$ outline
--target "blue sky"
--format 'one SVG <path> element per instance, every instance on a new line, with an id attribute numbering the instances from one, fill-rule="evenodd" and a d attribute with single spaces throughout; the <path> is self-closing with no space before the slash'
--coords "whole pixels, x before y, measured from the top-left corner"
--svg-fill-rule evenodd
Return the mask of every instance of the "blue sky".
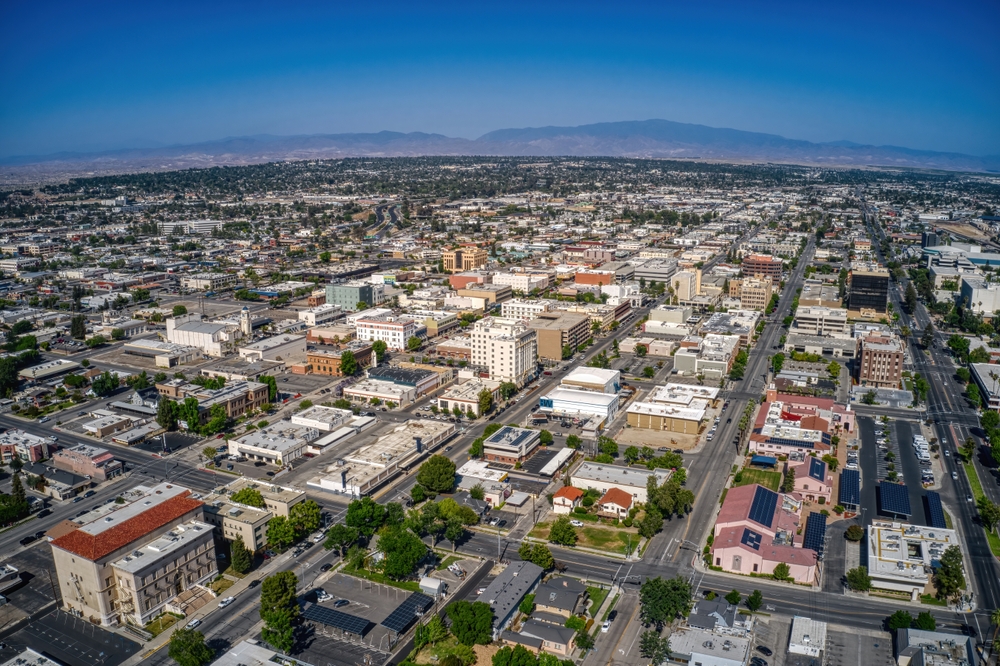
<path id="1" fill-rule="evenodd" d="M 9 0 L 0 4 L 0 156 L 187 143 L 240 135 L 399 131 L 423 131 L 470 138 L 501 128 L 657 118 L 770 133 L 815 141 L 842 140 L 979 154 L 1000 154 L 1000 2 L 974 2 L 752 2 L 551 2 L 447 3 L 339 2 L 61 3 Z"/>

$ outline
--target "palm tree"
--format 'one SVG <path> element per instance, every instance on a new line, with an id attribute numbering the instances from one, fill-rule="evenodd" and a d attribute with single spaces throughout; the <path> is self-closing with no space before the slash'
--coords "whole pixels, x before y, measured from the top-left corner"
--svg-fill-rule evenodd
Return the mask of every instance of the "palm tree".
<path id="1" fill-rule="evenodd" d="M 1000 631 L 1000 609 L 995 609 L 991 612 L 990 619 L 991 623 L 994 627 L 994 636 L 991 645 L 991 651 L 990 655 L 991 659 L 995 650 L 996 640 L 998 631 Z"/>

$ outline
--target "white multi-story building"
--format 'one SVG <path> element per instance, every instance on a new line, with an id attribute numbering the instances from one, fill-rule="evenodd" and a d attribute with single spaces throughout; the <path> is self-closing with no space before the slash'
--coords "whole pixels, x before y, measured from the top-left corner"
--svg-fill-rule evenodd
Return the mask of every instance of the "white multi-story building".
<path id="1" fill-rule="evenodd" d="M 846 309 L 815 306 L 799 307 L 795 314 L 795 326 L 794 333 L 823 336 L 850 336 Z"/>
<path id="2" fill-rule="evenodd" d="M 307 310 L 303 310 L 298 313 L 299 320 L 305 322 L 311 327 L 321 326 L 329 323 L 339 318 L 343 315 L 343 310 L 339 305 L 331 304 L 325 304 Z"/>
<path id="3" fill-rule="evenodd" d="M 192 313 L 187 315 L 169 318 L 166 322 L 166 336 L 168 341 L 173 344 L 200 348 L 208 355 L 218 357 L 224 356 L 228 352 L 234 350 L 237 340 L 243 337 L 243 332 L 238 324 L 203 321 L 202 315 L 198 313 Z"/>
<path id="4" fill-rule="evenodd" d="M 208 290 L 219 290 L 234 287 L 237 283 L 237 275 L 226 273 L 200 273 L 181 277 L 181 287 L 185 289 Z"/>
<path id="5" fill-rule="evenodd" d="M 549 285 L 548 275 L 537 273 L 497 273 L 492 276 L 492 283 L 495 284 L 510 286 L 512 290 L 521 292 L 526 294 L 535 289 L 544 289 Z"/>
<path id="6" fill-rule="evenodd" d="M 379 340 L 385 342 L 388 349 L 397 351 L 406 349 L 407 340 L 417 335 L 418 324 L 411 319 L 385 315 L 381 316 L 361 319 L 356 321 L 356 335 L 358 340 L 373 342 Z"/>
<path id="7" fill-rule="evenodd" d="M 537 366 L 537 333 L 523 322 L 509 319 L 488 317 L 475 323 L 471 335 L 472 344 L 471 353 L 472 365 L 488 369 L 491 379 L 503 382 L 512 382 L 520 386 L 532 376 Z"/>
<path id="8" fill-rule="evenodd" d="M 533 319 L 542 313 L 550 311 L 549 303 L 545 301 L 529 301 L 515 299 L 504 302 L 501 306 L 501 314 L 504 319 L 514 319 L 529 320 Z"/>

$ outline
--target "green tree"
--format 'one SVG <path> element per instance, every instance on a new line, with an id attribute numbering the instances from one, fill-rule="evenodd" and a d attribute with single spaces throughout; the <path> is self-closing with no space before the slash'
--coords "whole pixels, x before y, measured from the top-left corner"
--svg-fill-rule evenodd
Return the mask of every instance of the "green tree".
<path id="1" fill-rule="evenodd" d="M 1000 507 L 984 495 L 980 495 L 977 500 L 976 503 L 982 524 L 988 531 L 993 532 L 998 522 L 1000 522 Z"/>
<path id="2" fill-rule="evenodd" d="M 215 447 L 209 446 L 203 449 L 202 454 L 204 457 L 210 460 L 214 459 L 218 453 Z"/>
<path id="3" fill-rule="evenodd" d="M 921 337 L 921 343 L 923 347 L 929 349 L 932 345 L 934 340 L 935 330 L 932 323 L 929 322 L 923 333 Z"/>
<path id="4" fill-rule="evenodd" d="M 865 533 L 864 528 L 856 524 L 852 524 L 846 529 L 845 536 L 849 541 L 858 542 L 862 540 Z"/>
<path id="5" fill-rule="evenodd" d="M 83 339 L 86 335 L 86 326 L 87 322 L 84 315 L 76 315 L 71 318 L 70 329 L 72 337 L 76 339 Z"/>
<path id="6" fill-rule="evenodd" d="M 646 356 L 648 352 L 648 347 L 643 344 L 636 344 L 635 346 L 634 353 L 636 357 L 642 358 Z"/>
<path id="7" fill-rule="evenodd" d="M 97 396 L 102 397 L 108 395 L 119 388 L 120 384 L 118 375 L 108 371 L 106 371 L 92 381 L 91 389 Z"/>
<path id="8" fill-rule="evenodd" d="M 535 598 L 535 594 L 527 594 L 522 600 L 519 606 L 519 610 L 522 614 L 529 615 L 533 612 L 535 604 L 534 603 Z"/>
<path id="9" fill-rule="evenodd" d="M 231 568 L 238 573 L 243 574 L 249 571 L 252 565 L 252 558 L 242 539 L 238 537 L 232 544 L 231 549 Z"/>
<path id="10" fill-rule="evenodd" d="M 780 490 L 784 493 L 791 493 L 794 491 L 796 476 L 795 469 L 788 465 L 785 470 L 783 479 Z"/>
<path id="11" fill-rule="evenodd" d="M 294 645 L 294 625 L 299 613 L 299 608 L 296 591 L 298 580 L 292 571 L 281 571 L 266 578 L 262 581 L 259 613 L 261 618 L 265 623 L 261 633 L 263 640 L 280 651 L 288 653 Z"/>
<path id="12" fill-rule="evenodd" d="M 836 361 L 831 361 L 827 367 L 829 375 L 832 379 L 836 379 L 839 377 L 841 370 L 841 365 Z"/>
<path id="13" fill-rule="evenodd" d="M 640 449 L 635 446 L 630 446 L 626 448 L 623 456 L 626 462 L 630 465 L 635 463 L 639 461 L 641 457 Z"/>
<path id="14" fill-rule="evenodd" d="M 171 634 L 168 651 L 169 656 L 180 666 L 205 666 L 213 660 L 215 655 L 213 650 L 206 645 L 204 635 L 196 630 L 183 627 L 177 629 Z"/>
<path id="15" fill-rule="evenodd" d="M 988 363 L 990 360 L 990 354 L 985 347 L 980 346 L 970 352 L 968 356 L 968 363 Z"/>
<path id="16" fill-rule="evenodd" d="M 470 646 L 476 644 L 485 645 L 492 641 L 492 629 L 493 613 L 490 604 L 478 601 L 473 603 L 463 600 L 459 600 L 448 605 L 445 610 L 452 623 L 451 628 L 452 633 L 461 644 Z"/>
<path id="17" fill-rule="evenodd" d="M 179 317 L 187 314 L 187 310 L 186 306 L 182 305 L 175 305 L 172 310 L 172 315 L 175 317 Z"/>
<path id="18" fill-rule="evenodd" d="M 912 282 L 912 281 L 907 284 L 907 287 L 905 293 L 905 302 L 908 312 L 912 313 L 915 312 L 917 304 L 917 294 Z"/>
<path id="19" fill-rule="evenodd" d="M 113 328 L 111 334 L 112 340 L 119 341 L 125 338 L 125 333 L 123 329 L 119 328 Z"/>
<path id="20" fill-rule="evenodd" d="M 321 508 L 315 501 L 310 499 L 299 503 L 293 506 L 290 511 L 289 520 L 293 525 L 299 538 L 318 529 L 322 521 L 321 514 Z"/>
<path id="21" fill-rule="evenodd" d="M 564 345 L 561 350 L 562 360 L 565 360 L 569 358 L 573 355 L 573 348 L 569 345 Z"/>
<path id="22" fill-rule="evenodd" d="M 421 559 L 426 555 L 427 547 L 418 536 L 407 530 L 400 524 L 388 525 L 379 532 L 378 549 L 383 555 L 381 563 L 382 572 L 387 576 L 395 580 L 402 580 L 412 575 Z"/>
<path id="23" fill-rule="evenodd" d="M 553 444 L 554 438 L 551 432 L 545 429 L 540 431 L 540 443 L 547 446 Z"/>
<path id="24" fill-rule="evenodd" d="M 380 340 L 375 340 L 372 345 L 372 350 L 376 358 L 376 362 L 380 362 L 384 360 L 387 352 L 387 345 L 384 341 Z"/>
<path id="25" fill-rule="evenodd" d="M 485 388 L 478 393 L 478 402 L 479 414 L 482 415 L 489 413 L 493 406 L 493 394 L 489 389 Z"/>
<path id="26" fill-rule="evenodd" d="M 971 404 L 978 409 L 981 405 L 982 401 L 978 387 L 975 383 L 970 383 L 967 387 L 966 394 Z"/>
<path id="27" fill-rule="evenodd" d="M 638 531 L 639 535 L 648 539 L 651 538 L 661 530 L 663 525 L 663 516 L 657 507 L 653 506 L 647 506 L 643 517 L 638 526 Z M 651 476 L 650 478 L 656 478 Z"/>
<path id="28" fill-rule="evenodd" d="M 562 545 L 571 546 L 576 544 L 578 537 L 575 529 L 570 523 L 570 518 L 564 515 L 555 520 L 550 530 L 549 539 L 551 542 Z"/>
<path id="29" fill-rule="evenodd" d="M 763 594 L 758 590 L 754 590 L 746 599 L 745 603 L 748 609 L 752 612 L 756 612 L 763 604 Z"/>
<path id="30" fill-rule="evenodd" d="M 582 446 L 582 441 L 580 437 L 576 435 L 570 435 L 566 437 L 566 444 L 568 448 L 573 449 L 578 449 Z"/>
<path id="31" fill-rule="evenodd" d="M 1000 426 L 1000 414 L 993 410 L 989 410 L 984 412 L 980 418 L 982 428 L 988 433 Z"/>
<path id="32" fill-rule="evenodd" d="M 890 632 L 894 632 L 898 629 L 910 629 L 913 623 L 913 619 L 910 613 L 904 610 L 897 610 L 888 618 L 887 625 Z"/>
<path id="33" fill-rule="evenodd" d="M 734 606 L 738 605 L 742 597 L 741 593 L 734 589 L 724 597 L 729 604 Z"/>
<path id="34" fill-rule="evenodd" d="M 781 372 L 785 359 L 785 355 L 781 352 L 777 352 L 772 358 L 772 368 L 775 375 Z"/>
<path id="35" fill-rule="evenodd" d="M 274 402 L 278 394 L 277 381 L 273 376 L 262 375 L 257 379 L 261 383 L 267 384 L 269 388 L 269 402 Z M 343 366 L 343 354 L 342 356 L 341 362 Z M 351 352 L 344 352 L 345 355 Z"/>
<path id="36" fill-rule="evenodd" d="M 361 534 L 369 538 L 384 524 L 385 514 L 385 507 L 375 502 L 371 497 L 365 496 L 359 500 L 355 500 L 350 503 L 345 518 L 345 522 L 347 526 L 358 529 Z"/>
<path id="37" fill-rule="evenodd" d="M 926 631 L 936 631 L 936 619 L 929 611 L 921 611 L 913 622 L 913 628 Z"/>
<path id="38" fill-rule="evenodd" d="M 949 338 L 946 344 L 952 351 L 958 359 L 964 363 L 967 360 L 970 347 L 970 340 L 967 338 L 958 334 L 952 334 Z"/>
<path id="39" fill-rule="evenodd" d="M 872 405 L 876 404 L 877 395 L 874 390 L 868 390 L 863 396 L 861 402 L 867 405 Z"/>
<path id="40" fill-rule="evenodd" d="M 356 374 L 359 368 L 358 363 L 354 354 L 351 350 L 345 350 L 341 352 L 339 369 L 342 376 L 352 376 Z"/>
<path id="41" fill-rule="evenodd" d="M 456 467 L 452 460 L 442 455 L 434 455 L 421 465 L 417 475 L 417 482 L 432 492 L 441 493 L 451 492 L 454 488 Z"/>
<path id="42" fill-rule="evenodd" d="M 772 575 L 775 580 L 784 581 L 789 579 L 790 573 L 790 568 L 785 562 L 780 562 L 775 567 L 772 573 Z"/>
<path id="43" fill-rule="evenodd" d="M 868 591 L 871 587 L 871 579 L 867 571 L 867 567 L 859 566 L 848 571 L 846 575 L 846 579 L 848 586 L 851 590 L 861 592 Z"/>
<path id="44" fill-rule="evenodd" d="M 654 624 L 660 631 L 664 625 L 672 622 L 675 618 L 686 617 L 690 612 L 692 604 L 692 595 L 690 585 L 681 575 L 667 580 L 659 577 L 647 579 L 640 589 L 640 619 L 645 624 Z"/>
<path id="45" fill-rule="evenodd" d="M 329 263 L 332 256 L 330 252 L 324 251 L 319 254 L 318 259 L 323 263 Z"/>
<path id="46" fill-rule="evenodd" d="M 971 378 L 971 374 L 968 368 L 963 367 L 959 367 L 956 371 L 956 375 L 963 384 L 967 384 Z"/>
<path id="47" fill-rule="evenodd" d="M 640 654 L 651 661 L 652 665 L 664 663 L 669 657 L 671 652 L 669 638 L 661 637 L 658 631 L 652 630 L 647 630 L 642 633 L 640 637 Z"/>
<path id="48" fill-rule="evenodd" d="M 419 337 L 413 336 L 407 340 L 406 347 L 408 351 L 415 351 L 420 349 L 423 344 L 423 342 Z"/>
<path id="49" fill-rule="evenodd" d="M 512 382 L 502 382 L 498 388 L 502 398 L 505 400 L 509 400 L 517 391 L 517 385 Z"/>
<path id="50" fill-rule="evenodd" d="M 177 430 L 177 417 L 175 411 L 175 407 L 176 403 L 172 400 L 164 396 L 161 396 L 158 403 L 156 421 L 159 425 L 169 431 Z"/>
<path id="51" fill-rule="evenodd" d="M 956 544 L 947 548 L 940 558 L 938 567 L 934 576 L 934 581 L 937 588 L 937 598 L 945 599 L 957 596 L 965 587 L 962 552 Z"/>
<path id="52" fill-rule="evenodd" d="M 359 537 L 359 533 L 358 529 L 340 523 L 336 523 L 329 528 L 324 546 L 328 550 L 336 549 L 342 556 L 348 547 L 356 543 Z"/>
<path id="53" fill-rule="evenodd" d="M 298 538 L 294 525 L 285 516 L 274 516 L 267 522 L 266 535 L 268 543 L 280 549 L 286 548 L 294 543 Z"/>
<path id="54" fill-rule="evenodd" d="M 645 366 L 642 371 L 643 376 L 650 379 L 654 377 L 656 372 L 654 368 L 650 366 Z"/>

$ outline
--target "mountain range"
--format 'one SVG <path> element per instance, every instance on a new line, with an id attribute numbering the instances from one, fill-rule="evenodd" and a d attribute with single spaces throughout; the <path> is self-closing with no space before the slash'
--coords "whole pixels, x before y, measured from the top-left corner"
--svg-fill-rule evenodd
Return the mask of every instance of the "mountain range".
<path id="1" fill-rule="evenodd" d="M 475 139 L 452 138 L 440 134 L 389 132 L 284 136 L 264 135 L 233 137 L 201 143 L 82 153 L 67 152 L 45 155 L 0 158 L 0 178 L 9 181 L 48 175 L 99 174 L 251 164 L 286 160 L 323 159 L 358 156 L 386 157 L 401 156 L 592 156 L 691 159 L 742 162 L 769 162 L 820 166 L 924 168 L 957 171 L 1000 172 L 1000 156 L 979 156 L 887 146 L 864 145 L 846 141 L 820 143 L 786 138 L 778 135 L 661 120 L 598 123 L 573 127 L 547 127 L 495 130 Z"/>

